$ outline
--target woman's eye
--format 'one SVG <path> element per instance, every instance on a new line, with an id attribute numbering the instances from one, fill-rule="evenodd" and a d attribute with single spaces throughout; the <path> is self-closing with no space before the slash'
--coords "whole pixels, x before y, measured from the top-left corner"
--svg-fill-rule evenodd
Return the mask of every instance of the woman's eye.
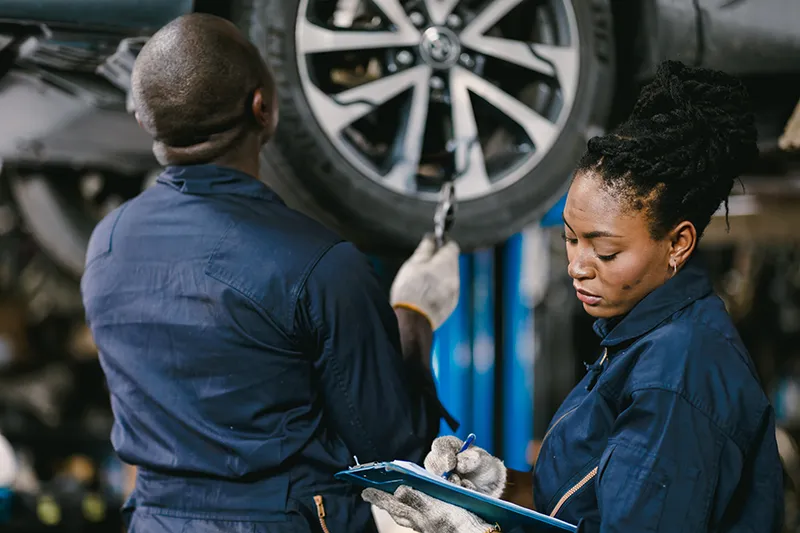
<path id="1" fill-rule="evenodd" d="M 612 260 L 617 256 L 616 252 L 615 254 L 607 255 L 600 255 L 596 256 L 602 261 L 603 261 L 607 262 Z"/>
<path id="2" fill-rule="evenodd" d="M 577 238 L 573 238 L 569 237 L 564 233 L 562 233 L 562 239 L 566 242 L 570 244 L 576 244 L 577 242 Z"/>

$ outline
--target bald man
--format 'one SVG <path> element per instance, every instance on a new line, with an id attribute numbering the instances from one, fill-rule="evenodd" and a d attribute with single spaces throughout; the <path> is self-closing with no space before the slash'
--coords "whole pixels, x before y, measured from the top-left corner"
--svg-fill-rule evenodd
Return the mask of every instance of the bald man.
<path id="1" fill-rule="evenodd" d="M 229 23 L 213 16 L 194 14 L 177 19 L 154 35 L 137 58 L 131 83 L 138 122 L 154 137 L 154 153 L 165 169 L 155 185 L 107 216 L 95 229 L 89 246 L 82 290 L 86 313 L 108 382 L 115 419 L 111 441 L 122 460 L 138 467 L 136 486 L 124 509 L 131 533 L 246 532 L 374 531 L 370 507 L 360 499 L 359 491 L 333 478 L 334 473 L 353 464 L 355 455 L 362 462 L 403 458 L 420 462 L 436 434 L 443 413 L 428 366 L 432 333 L 454 309 L 458 298 L 458 248 L 453 242 L 439 250 L 427 238 L 400 271 L 387 300 L 364 257 L 348 242 L 288 207 L 259 179 L 259 150 L 274 134 L 279 117 L 272 74 L 253 46 Z"/>

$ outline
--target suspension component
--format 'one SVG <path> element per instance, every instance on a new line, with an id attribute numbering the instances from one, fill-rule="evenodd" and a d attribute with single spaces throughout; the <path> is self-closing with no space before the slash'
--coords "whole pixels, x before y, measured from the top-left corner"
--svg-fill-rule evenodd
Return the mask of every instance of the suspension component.
<path id="1" fill-rule="evenodd" d="M 443 185 L 441 189 L 439 202 L 434 215 L 434 231 L 437 247 L 441 247 L 446 243 L 447 235 L 454 223 L 456 206 L 455 191 L 453 180 L 448 180 Z"/>

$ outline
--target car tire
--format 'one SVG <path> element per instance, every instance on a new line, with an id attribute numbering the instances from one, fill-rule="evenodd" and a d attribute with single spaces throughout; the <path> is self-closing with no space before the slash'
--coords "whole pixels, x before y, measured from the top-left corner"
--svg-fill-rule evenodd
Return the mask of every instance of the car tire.
<path id="1" fill-rule="evenodd" d="M 341 154 L 320 127 L 302 89 L 296 57 L 295 30 L 300 0 L 240 0 L 235 9 L 234 19 L 268 61 L 277 79 L 280 108 L 280 121 L 276 137 L 263 151 L 263 179 L 291 206 L 316 218 L 366 249 L 376 252 L 412 248 L 423 234 L 432 230 L 436 199 L 414 197 L 387 189 L 358 170 Z M 541 216 L 566 191 L 572 170 L 590 137 L 602 132 L 610 109 L 614 88 L 615 53 L 610 2 L 606 0 L 572 0 L 578 30 L 580 67 L 574 103 L 559 135 L 533 170 L 513 184 L 482 197 L 459 202 L 452 235 L 466 251 L 501 242 Z"/>

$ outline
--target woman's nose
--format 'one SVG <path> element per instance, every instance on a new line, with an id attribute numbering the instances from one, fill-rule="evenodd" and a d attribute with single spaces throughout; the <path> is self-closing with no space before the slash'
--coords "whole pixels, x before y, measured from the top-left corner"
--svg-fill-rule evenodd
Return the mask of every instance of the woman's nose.
<path id="1" fill-rule="evenodd" d="M 590 278 L 592 270 L 585 260 L 582 259 L 582 254 L 578 254 L 569 262 L 568 269 L 568 273 L 571 278 L 578 280 Z"/>

